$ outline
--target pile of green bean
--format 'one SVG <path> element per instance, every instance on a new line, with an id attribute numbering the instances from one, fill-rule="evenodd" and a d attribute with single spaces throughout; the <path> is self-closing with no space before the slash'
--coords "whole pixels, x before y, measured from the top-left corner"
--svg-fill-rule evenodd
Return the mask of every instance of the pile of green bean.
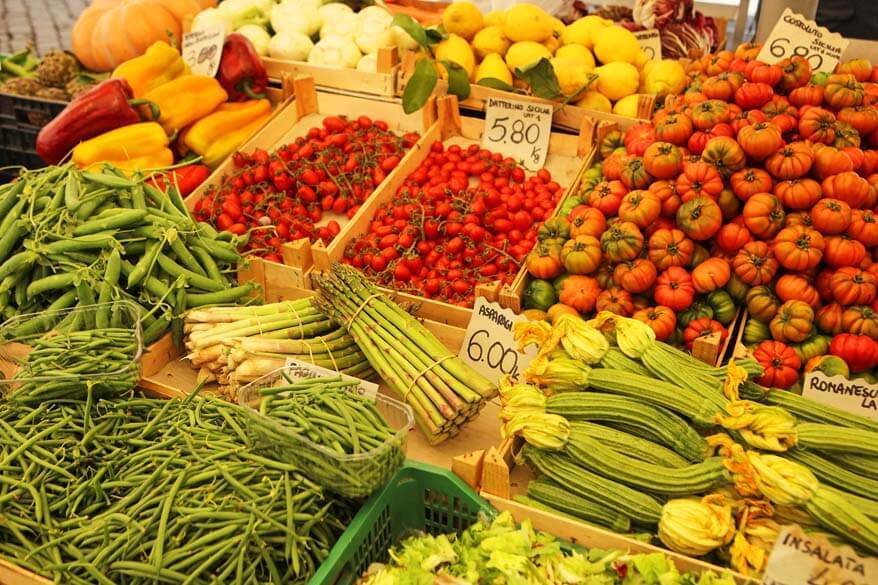
<path id="1" fill-rule="evenodd" d="M 130 178 L 109 166 L 99 173 L 81 171 L 72 164 L 22 172 L 15 182 L 0 186 L 0 316 L 7 319 L 17 315 L 105 302 L 126 298 L 139 302 L 146 345 L 161 337 L 174 323 L 179 342 L 182 338 L 182 324 L 178 317 L 188 308 L 210 304 L 234 302 L 252 291 L 253 285 L 234 287 L 228 274 L 240 258 L 231 233 L 218 234 L 211 226 L 193 220 L 175 189 L 162 193 L 140 174 Z"/>
<path id="2" fill-rule="evenodd" d="M 381 397 L 382 407 L 396 427 L 390 425 L 374 400 L 359 395 L 356 390 L 357 381 L 347 381 L 338 376 L 294 381 L 281 377 L 278 384 L 260 387 L 256 396 L 255 385 L 243 388 L 239 396 L 240 403 L 253 405 L 258 400 L 258 411 L 249 409 L 250 427 L 261 441 L 257 444 L 284 461 L 288 461 L 308 470 L 308 475 L 322 486 L 346 497 L 366 497 L 382 485 L 403 464 L 405 433 L 397 435 L 399 429 L 406 430 L 414 421 L 407 405 Z"/>
<path id="3" fill-rule="evenodd" d="M 87 401 L 59 400 L 32 405 L 0 404 L 0 557 L 65 584 L 226 583 L 305 583 L 327 555 L 354 511 L 350 502 L 325 493 L 296 466 L 253 451 L 247 427 L 249 420 L 242 407 L 209 396 L 167 401 L 134 396 L 104 400 L 89 394 Z"/>

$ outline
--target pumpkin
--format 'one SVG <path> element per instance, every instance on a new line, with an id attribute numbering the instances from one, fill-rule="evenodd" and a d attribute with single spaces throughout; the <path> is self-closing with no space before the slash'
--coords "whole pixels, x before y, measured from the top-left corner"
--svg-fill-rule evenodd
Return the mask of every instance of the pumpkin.
<path id="1" fill-rule="evenodd" d="M 675 187 L 683 202 L 687 202 L 695 197 L 703 195 L 713 198 L 717 197 L 724 187 L 721 175 L 717 169 L 707 163 L 699 161 L 695 163 L 684 165 L 683 172 L 676 178 Z"/>
<path id="2" fill-rule="evenodd" d="M 726 254 L 733 254 L 753 239 L 749 229 L 741 222 L 732 222 L 723 225 L 714 237 L 714 241 L 722 252 Z"/>
<path id="3" fill-rule="evenodd" d="M 591 312 L 594 308 L 600 289 L 596 279 L 590 276 L 578 275 L 571 275 L 563 281 L 559 295 L 560 302 L 571 307 L 580 313 L 584 314 Z"/>
<path id="4" fill-rule="evenodd" d="M 816 313 L 815 318 L 815 324 L 820 331 L 829 335 L 836 335 L 842 332 L 841 320 L 844 308 L 840 303 L 829 303 L 820 308 Z"/>
<path id="5" fill-rule="evenodd" d="M 779 263 L 785 268 L 795 271 L 804 271 L 816 267 L 822 258 L 825 244 L 822 234 L 817 230 L 800 225 L 785 228 L 779 231 L 772 245 L 772 250 Z"/>
<path id="6" fill-rule="evenodd" d="M 605 257 L 612 262 L 620 262 L 634 259 L 639 255 L 644 243 L 644 237 L 636 225 L 630 222 L 620 221 L 608 227 L 601 237 L 601 248 Z"/>
<path id="7" fill-rule="evenodd" d="M 655 231 L 649 239 L 647 247 L 647 255 L 650 261 L 655 265 L 658 270 L 662 271 L 672 266 L 686 266 L 692 258 L 694 250 L 694 242 L 690 239 L 679 229 L 660 229 Z"/>
<path id="8" fill-rule="evenodd" d="M 526 286 L 522 294 L 522 304 L 525 309 L 537 309 L 544 311 L 550 308 L 557 300 L 555 290 L 551 283 L 545 280 L 537 279 L 533 279 Z"/>
<path id="9" fill-rule="evenodd" d="M 851 221 L 845 233 L 863 244 L 867 248 L 878 246 L 878 219 L 872 210 L 867 209 L 865 210 L 856 209 L 852 210 Z"/>
<path id="10" fill-rule="evenodd" d="M 654 142 L 647 147 L 643 154 L 643 162 L 646 172 L 650 175 L 658 179 L 668 179 L 675 178 L 679 173 L 682 168 L 682 150 L 677 146 L 668 142 Z"/>
<path id="11" fill-rule="evenodd" d="M 629 221 L 641 228 L 645 228 L 652 224 L 659 217 L 661 210 L 661 201 L 658 196 L 648 191 L 639 189 L 628 192 L 623 198 L 618 211 L 618 217 L 623 221 Z"/>
<path id="12" fill-rule="evenodd" d="M 841 376 L 847 379 L 850 374 L 850 370 L 846 362 L 839 357 L 832 355 L 819 355 L 810 358 L 806 363 L 804 370 L 806 373 L 813 372 L 820 372 L 828 377 Z"/>
<path id="13" fill-rule="evenodd" d="M 857 81 L 855 76 L 851 74 L 842 73 L 840 74 L 833 74 L 828 77 L 825 89 L 824 98 L 827 104 L 836 109 L 860 105 L 864 102 L 865 96 L 864 89 L 861 83 Z"/>
<path id="14" fill-rule="evenodd" d="M 694 240 L 701 241 L 707 240 L 717 233 L 722 224 L 722 210 L 714 200 L 705 196 L 697 196 L 682 204 L 678 210 L 676 217 L 676 221 L 679 227 L 686 235 Z"/>
<path id="15" fill-rule="evenodd" d="M 873 368 L 878 360 L 878 348 L 876 342 L 867 336 L 843 333 L 834 336 L 830 344 L 830 353 L 843 359 L 854 374 Z"/>
<path id="16" fill-rule="evenodd" d="M 777 197 L 769 193 L 759 193 L 750 197 L 744 204 L 743 213 L 744 223 L 753 235 L 760 238 L 771 238 L 781 229 L 785 216 L 783 206 Z"/>
<path id="17" fill-rule="evenodd" d="M 714 167 L 722 178 L 726 178 L 730 177 L 732 173 L 744 167 L 746 163 L 746 155 L 742 147 L 734 138 L 721 136 L 709 139 L 702 153 L 702 160 L 706 163 Z"/>
<path id="18" fill-rule="evenodd" d="M 634 306 L 631 294 L 627 291 L 619 287 L 610 287 L 599 294 L 596 300 L 595 307 L 596 311 L 606 311 L 626 317 L 630 317 L 634 311 Z"/>
<path id="19" fill-rule="evenodd" d="M 629 189 L 644 189 L 655 179 L 645 171 L 643 158 L 639 156 L 630 156 L 624 160 L 620 173 L 620 179 L 625 186 Z"/>
<path id="20" fill-rule="evenodd" d="M 654 297 L 657 303 L 664 305 L 675 311 L 682 311 L 688 308 L 693 302 L 695 292 L 690 275 L 683 267 L 672 266 L 660 274 L 656 281 L 656 286 L 654 292 Z"/>
<path id="21" fill-rule="evenodd" d="M 800 136 L 804 139 L 813 142 L 818 142 L 826 144 L 831 144 L 835 139 L 835 126 L 836 118 L 833 113 L 825 109 L 817 107 L 812 107 L 803 112 L 799 119 L 798 128 Z"/>
<path id="22" fill-rule="evenodd" d="M 689 322 L 684 331 L 684 340 L 687 348 L 691 350 L 696 340 L 702 337 L 708 337 L 715 333 L 720 333 L 720 344 L 726 339 L 728 332 L 722 324 L 715 320 L 708 318 L 699 318 Z"/>
<path id="23" fill-rule="evenodd" d="M 817 85 L 808 85 L 791 90 L 788 96 L 791 103 L 798 107 L 807 106 L 819 106 L 823 103 L 824 97 L 824 87 Z"/>
<path id="24" fill-rule="evenodd" d="M 749 285 L 754 286 L 768 284 L 774 277 L 778 269 L 778 263 L 767 243 L 760 241 L 754 241 L 745 245 L 734 257 L 732 263 L 733 270 L 740 280 Z"/>
<path id="25" fill-rule="evenodd" d="M 846 202 L 852 208 L 863 208 L 868 201 L 872 188 L 868 181 L 854 172 L 850 171 L 840 173 L 830 176 L 823 180 L 821 186 L 824 196 Z"/>
<path id="26" fill-rule="evenodd" d="M 838 113 L 837 119 L 852 126 L 861 135 L 865 136 L 878 128 L 878 109 L 871 105 L 862 105 L 843 108 Z"/>
<path id="27" fill-rule="evenodd" d="M 735 103 L 743 109 L 756 109 L 760 108 L 770 101 L 774 94 L 772 87 L 768 84 L 757 82 L 744 82 L 735 92 L 734 97 Z"/>
<path id="28" fill-rule="evenodd" d="M 852 220 L 852 213 L 851 208 L 846 202 L 835 199 L 822 199 L 815 204 L 811 209 L 810 216 L 814 227 L 822 233 L 827 235 L 843 233 L 848 227 Z"/>
<path id="29" fill-rule="evenodd" d="M 820 296 L 816 289 L 807 278 L 799 274 L 784 274 L 779 278 L 775 284 L 775 292 L 780 299 L 785 302 L 793 300 L 804 302 L 814 308 L 818 307 L 820 303 Z"/>
<path id="30" fill-rule="evenodd" d="M 182 40 L 182 22 L 184 18 L 193 16 L 205 8 L 215 6 L 216 1 L 200 0 L 95 0 L 78 17 L 71 34 L 73 51 L 78 60 L 88 69 L 94 71 L 110 71 L 123 62 L 143 54 L 149 46 L 158 41 L 164 41 L 170 44 Z"/>
<path id="31" fill-rule="evenodd" d="M 755 319 L 747 320 L 743 330 L 742 340 L 747 345 L 754 345 L 771 338 L 770 330 L 768 324 Z"/>
<path id="32" fill-rule="evenodd" d="M 751 318 L 767 323 L 771 321 L 777 313 L 781 303 L 770 287 L 765 285 L 752 287 L 747 293 L 746 298 L 746 306 Z"/>
<path id="33" fill-rule="evenodd" d="M 693 131 L 693 125 L 691 119 L 683 113 L 666 115 L 655 121 L 655 132 L 656 140 L 670 143 L 678 146 L 682 146 L 686 144 Z"/>
<path id="34" fill-rule="evenodd" d="M 855 266 L 860 264 L 866 256 L 866 250 L 862 243 L 853 239 L 846 235 L 842 234 L 830 236 L 825 239 L 824 262 L 829 265 L 835 267 Z"/>
<path id="35" fill-rule="evenodd" d="M 708 293 L 716 290 L 726 285 L 731 275 L 731 269 L 727 260 L 717 257 L 713 257 L 695 266 L 692 272 L 691 276 L 694 288 L 699 293 Z"/>
<path id="36" fill-rule="evenodd" d="M 810 81 L 811 75 L 811 67 L 808 61 L 803 57 L 796 55 L 797 56 L 788 57 L 780 61 L 778 65 L 782 73 L 779 82 L 779 87 L 783 92 L 788 94 L 797 88 L 803 87 Z"/>
<path id="37" fill-rule="evenodd" d="M 653 307 L 648 307 L 637 310 L 631 317 L 645 323 L 654 331 L 658 341 L 667 341 L 673 333 L 676 326 L 676 316 L 673 310 L 665 306 L 660 305 Z"/>
<path id="38" fill-rule="evenodd" d="M 784 342 L 799 343 L 811 336 L 814 319 L 814 310 L 806 303 L 799 300 L 788 300 L 780 306 L 777 313 L 769 325 L 772 336 L 775 340 Z"/>
<path id="39" fill-rule="evenodd" d="M 775 179 L 786 180 L 795 179 L 806 175 L 810 170 L 814 162 L 814 155 L 810 146 L 802 142 L 794 142 L 785 146 L 767 158 L 764 163 L 765 168 Z"/>
<path id="40" fill-rule="evenodd" d="M 770 174 L 765 170 L 758 168 L 744 168 L 731 174 L 730 183 L 733 191 L 738 198 L 745 201 L 754 194 L 764 192 L 771 192 L 774 183 Z"/>
<path id="41" fill-rule="evenodd" d="M 814 149 L 813 173 L 821 181 L 830 176 L 853 170 L 853 161 L 846 153 L 832 146 L 826 146 Z"/>
<path id="42" fill-rule="evenodd" d="M 602 259 L 602 254 L 600 241 L 593 236 L 587 235 L 580 235 L 569 240 L 563 245 L 560 256 L 564 268 L 568 273 L 575 274 L 588 274 L 594 272 L 600 264 Z"/>
<path id="43" fill-rule="evenodd" d="M 765 159 L 774 153 L 783 146 L 784 142 L 779 128 L 775 125 L 768 122 L 745 126 L 737 133 L 737 140 L 744 152 L 750 160 L 756 161 L 760 161 Z"/>
<path id="44" fill-rule="evenodd" d="M 866 305 L 855 305 L 844 309 L 841 319 L 841 327 L 844 332 L 860 335 L 864 335 L 874 339 L 878 339 L 878 314 L 870 307 Z"/>
<path id="45" fill-rule="evenodd" d="M 678 209 L 682 202 L 681 198 L 677 192 L 675 182 L 664 180 L 660 180 L 651 184 L 648 189 L 650 192 L 655 194 L 661 200 L 661 216 L 668 218 L 675 218 Z"/>
<path id="46" fill-rule="evenodd" d="M 806 177 L 801 178 L 783 181 L 779 181 L 774 187 L 773 193 L 779 198 L 786 208 L 800 210 L 812 208 L 818 202 L 822 195 L 821 185 L 814 180 Z"/>
<path id="47" fill-rule="evenodd" d="M 559 245 L 542 242 L 538 242 L 525 258 L 525 265 L 529 273 L 536 278 L 545 279 L 550 279 L 559 275 L 563 270 L 563 265 L 560 258 L 561 248 Z"/>
<path id="48" fill-rule="evenodd" d="M 801 367 L 801 361 L 795 351 L 787 345 L 779 341 L 773 340 L 765 340 L 759 344 L 753 352 L 753 358 L 763 367 L 763 374 L 757 381 L 764 386 L 785 389 L 793 385 L 798 379 L 798 371 Z"/>
<path id="49" fill-rule="evenodd" d="M 642 258 L 638 258 L 631 261 L 619 263 L 614 269 L 612 281 L 625 290 L 633 294 L 638 294 L 647 291 L 655 282 L 657 275 L 656 266 L 649 260 Z"/>
<path id="50" fill-rule="evenodd" d="M 717 75 L 709 77 L 702 83 L 702 92 L 709 100 L 720 100 L 724 102 L 729 102 L 732 98 L 736 89 L 744 82 L 744 77 L 740 73 L 730 72 L 724 72 Z"/>
<path id="51" fill-rule="evenodd" d="M 587 193 L 586 200 L 587 204 L 597 209 L 606 217 L 613 216 L 617 214 L 622 198 L 629 191 L 622 182 L 618 180 L 611 180 L 598 182 L 592 190 Z"/>

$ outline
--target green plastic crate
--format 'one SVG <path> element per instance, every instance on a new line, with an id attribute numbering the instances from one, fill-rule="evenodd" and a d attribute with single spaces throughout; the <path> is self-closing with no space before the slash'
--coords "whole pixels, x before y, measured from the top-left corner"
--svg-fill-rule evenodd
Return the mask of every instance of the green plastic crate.
<path id="1" fill-rule="evenodd" d="M 475 493 L 458 477 L 444 469 L 408 460 L 383 489 L 367 500 L 331 551 L 329 556 L 309 582 L 309 585 L 351 585 L 374 562 L 386 561 L 389 548 L 411 533 L 418 531 L 437 534 L 463 531 L 478 519 L 481 511 L 491 517 L 497 513 L 489 503 Z"/>

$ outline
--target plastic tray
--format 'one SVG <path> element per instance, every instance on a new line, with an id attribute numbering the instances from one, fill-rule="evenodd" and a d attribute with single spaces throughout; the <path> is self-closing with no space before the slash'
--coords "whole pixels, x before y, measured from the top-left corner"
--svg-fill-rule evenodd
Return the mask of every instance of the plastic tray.
<path id="1" fill-rule="evenodd" d="M 475 493 L 463 481 L 447 470 L 412 461 L 408 461 L 390 480 L 385 487 L 366 502 L 332 549 L 329 555 L 309 582 L 309 585 L 351 585 L 372 563 L 387 561 L 389 548 L 413 532 L 426 532 L 434 535 L 462 531 L 478 520 L 480 513 L 492 517 L 497 513 L 490 504 Z"/>
<path id="2" fill-rule="evenodd" d="M 0 168 L 12 166 L 21 166 L 32 169 L 44 167 L 45 163 L 40 159 L 35 150 L 36 137 L 42 127 L 55 117 L 66 107 L 68 103 L 40 98 L 0 93 Z M 8 170 L 0 170 L 0 174 L 10 176 L 16 172 Z"/>
<path id="3" fill-rule="evenodd" d="M 413 414 L 410 407 L 404 403 L 380 394 L 375 397 L 377 409 L 389 426 L 395 430 L 395 434 L 382 445 L 365 453 L 342 455 L 293 432 L 290 427 L 275 419 L 262 415 L 257 411 L 261 398 L 259 389 L 296 380 L 285 376 L 288 368 L 284 366 L 240 388 L 237 394 L 238 401 L 258 424 L 253 425 L 254 432 L 261 443 L 260 447 L 270 451 L 277 457 L 306 469 L 318 467 L 324 470 L 315 480 L 326 489 L 347 497 L 362 498 L 370 495 L 383 485 L 403 465 L 407 444 L 407 435 L 414 422 Z"/>
<path id="4" fill-rule="evenodd" d="M 30 382 L 52 382 L 61 380 L 94 381 L 122 378 L 129 376 L 137 380 L 140 360 L 143 351 L 142 334 L 137 307 L 131 301 L 121 300 L 108 303 L 82 306 L 62 310 L 20 315 L 12 318 L 0 325 L 0 386 L 5 386 L 6 391 L 13 391 L 22 384 Z M 95 315 L 101 310 L 109 310 L 111 315 L 115 315 L 116 327 L 131 330 L 134 341 L 134 348 L 126 366 L 113 372 L 56 374 L 49 376 L 22 376 L 22 368 L 26 368 L 26 362 L 32 340 L 44 335 L 52 335 L 55 328 L 78 320 L 77 331 L 94 331 L 99 334 L 95 324 Z"/>

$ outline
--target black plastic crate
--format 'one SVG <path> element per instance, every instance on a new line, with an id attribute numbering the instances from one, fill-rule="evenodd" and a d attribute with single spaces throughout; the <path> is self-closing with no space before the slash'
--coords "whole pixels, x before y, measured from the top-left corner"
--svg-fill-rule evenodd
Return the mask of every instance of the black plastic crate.
<path id="1" fill-rule="evenodd" d="M 0 93 L 0 167 L 19 165 L 29 168 L 38 168 L 46 165 L 35 152 L 36 137 L 40 130 L 44 126 L 64 109 L 68 103 L 58 101 Z"/>

